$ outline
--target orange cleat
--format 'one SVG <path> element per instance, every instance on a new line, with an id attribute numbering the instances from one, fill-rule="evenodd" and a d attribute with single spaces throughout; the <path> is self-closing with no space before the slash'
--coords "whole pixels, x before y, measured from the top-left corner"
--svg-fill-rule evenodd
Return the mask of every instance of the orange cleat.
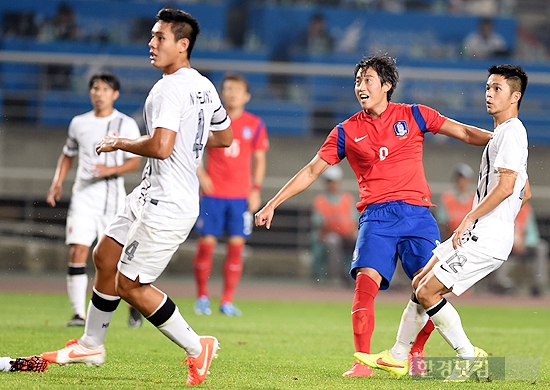
<path id="1" fill-rule="evenodd" d="M 374 376 L 372 368 L 369 367 L 357 361 L 355 361 L 353 365 L 349 370 L 342 374 L 343 377 L 370 377 Z"/>
<path id="2" fill-rule="evenodd" d="M 217 352 L 219 348 L 218 340 L 214 337 L 210 336 L 200 336 L 200 340 L 202 347 L 202 353 L 197 357 L 187 357 L 183 363 L 184 366 L 188 364 L 188 376 L 186 385 L 191 386 L 202 384 L 209 372 L 209 368 L 214 357 L 217 357 Z"/>

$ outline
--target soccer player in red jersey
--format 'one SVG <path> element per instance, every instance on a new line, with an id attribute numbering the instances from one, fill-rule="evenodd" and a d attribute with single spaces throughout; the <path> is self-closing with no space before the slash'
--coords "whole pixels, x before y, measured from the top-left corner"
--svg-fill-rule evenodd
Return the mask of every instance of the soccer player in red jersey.
<path id="1" fill-rule="evenodd" d="M 362 59 L 354 68 L 355 93 L 362 110 L 334 127 L 313 159 L 292 178 L 281 189 L 255 216 L 256 225 L 270 228 L 276 207 L 307 188 L 330 166 L 338 163 L 346 157 L 357 178 L 360 197 L 357 208 L 360 213 L 358 238 L 356 243 L 350 274 L 355 280 L 355 291 L 351 314 L 356 352 L 370 351 L 370 344 L 375 322 L 374 300 L 379 290 L 388 289 L 399 257 L 406 275 L 412 279 L 427 263 L 440 239 L 437 223 L 430 212 L 431 194 L 425 175 L 422 160 L 424 135 L 427 131 L 449 136 L 474 145 L 486 145 L 493 133 L 463 124 L 443 116 L 433 109 L 422 105 L 392 103 L 391 97 L 398 81 L 398 73 L 394 58 L 386 56 L 369 56 Z M 429 320 L 414 344 L 409 357 L 422 356 L 424 345 L 433 328 L 433 323 Z M 356 360 L 351 368 L 343 376 L 373 376 L 372 370 Z M 407 314 L 412 322 L 417 312 L 422 312 L 414 293 L 409 304 L 411 310 Z"/>
<path id="2" fill-rule="evenodd" d="M 225 231 L 227 237 L 227 251 L 223 271 L 224 283 L 220 306 L 220 313 L 230 316 L 241 316 L 241 311 L 232 304 L 233 296 L 241 277 L 243 266 L 243 250 L 246 240 L 251 235 L 253 224 L 252 213 L 258 210 L 261 205 L 260 193 L 266 170 L 266 152 L 269 148 L 266 126 L 260 117 L 244 110 L 251 97 L 247 80 L 240 74 L 227 74 L 222 83 L 221 97 L 228 114 L 231 119 L 234 139 L 230 147 L 224 149 L 208 148 L 206 152 L 206 164 L 205 169 L 201 166 L 198 171 L 202 191 L 200 216 L 195 225 L 200 234 L 197 251 L 194 260 L 194 272 L 197 285 L 197 300 L 194 306 L 195 313 L 208 315 L 212 314 L 208 293 L 208 280 L 212 271 L 213 253 L 218 240 Z"/>

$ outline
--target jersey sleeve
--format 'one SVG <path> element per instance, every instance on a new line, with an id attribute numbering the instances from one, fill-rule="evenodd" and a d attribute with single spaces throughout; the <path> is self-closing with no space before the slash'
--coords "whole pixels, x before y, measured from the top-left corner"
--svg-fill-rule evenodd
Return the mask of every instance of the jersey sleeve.
<path id="1" fill-rule="evenodd" d="M 267 151 L 269 148 L 269 144 L 266 127 L 263 121 L 260 119 L 258 123 L 257 129 L 254 135 L 253 143 L 253 147 L 254 151 Z"/>
<path id="2" fill-rule="evenodd" d="M 210 130 L 215 131 L 219 131 L 227 129 L 231 125 L 231 121 L 224 107 L 220 102 L 218 107 L 213 113 L 210 125 Z"/>
<path id="3" fill-rule="evenodd" d="M 340 162 L 344 158 L 345 154 L 344 146 L 345 140 L 345 135 L 343 130 L 343 126 L 341 124 L 337 126 L 330 132 L 325 141 L 317 153 L 323 160 L 332 165 Z"/>
<path id="4" fill-rule="evenodd" d="M 152 125 L 153 129 L 160 128 L 165 128 L 177 132 L 179 131 L 181 117 L 184 104 L 182 94 L 178 92 L 176 84 L 168 80 L 170 79 L 164 79 L 159 82 L 152 91 L 154 102 L 152 116 Z"/>
<path id="5" fill-rule="evenodd" d="M 417 123 L 423 132 L 428 131 L 434 134 L 438 132 L 443 124 L 447 118 L 441 114 L 436 110 L 427 106 L 418 104 L 420 105 L 416 105 L 421 116 L 417 118 L 417 115 L 415 114 L 415 110 L 413 107 L 413 113 L 417 122 Z"/>
<path id="6" fill-rule="evenodd" d="M 494 161 L 495 168 L 502 168 L 511 170 L 516 172 L 520 172 L 523 159 L 522 153 L 521 152 L 523 148 L 527 149 L 527 141 L 525 132 L 514 126 L 508 126 L 502 130 L 502 137 L 497 137 L 497 145 L 498 153 Z"/>
<path id="7" fill-rule="evenodd" d="M 65 144 L 63 148 L 63 154 L 64 154 L 69 157 L 74 157 L 79 154 L 78 153 L 78 143 L 76 139 L 75 128 L 75 118 L 73 118 L 70 123 L 69 127 L 68 134 Z"/>

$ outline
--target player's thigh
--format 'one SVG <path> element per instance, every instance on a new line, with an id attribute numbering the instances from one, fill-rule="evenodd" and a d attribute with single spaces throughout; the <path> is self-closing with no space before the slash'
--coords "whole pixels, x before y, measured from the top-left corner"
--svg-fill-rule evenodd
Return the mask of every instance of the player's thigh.
<path id="1" fill-rule="evenodd" d="M 357 270 L 361 268 L 370 268 L 375 270 L 383 277 L 379 288 L 387 289 L 394 274 L 397 261 L 396 249 L 398 241 L 398 237 L 394 233 L 386 221 L 379 221 L 375 219 L 361 224 L 359 230 L 352 261 L 350 274 L 355 277 Z"/>
<path id="2" fill-rule="evenodd" d="M 253 220 L 252 214 L 248 210 L 247 199 L 233 199 L 227 201 L 227 208 L 225 230 L 228 236 L 240 236 L 245 238 L 249 238 L 252 232 Z"/>
<path id="3" fill-rule="evenodd" d="M 439 260 L 434 266 L 432 271 L 439 281 L 446 287 L 452 290 L 455 295 L 459 296 L 483 278 L 500 267 L 504 262 L 471 249 L 467 242 L 460 246 L 455 250 L 452 245 L 451 238 L 440 245 L 434 250 L 434 254 Z"/>
<path id="4" fill-rule="evenodd" d="M 154 226 L 145 223 L 139 219 L 134 222 L 128 234 L 127 240 L 124 246 L 122 254 L 118 263 L 118 271 L 129 279 L 135 281 L 139 275 L 140 282 L 145 284 L 154 282 L 162 273 L 181 243 L 183 243 L 191 231 L 196 220 L 195 218 L 182 219 L 174 221 L 172 218 L 158 218 L 159 223 Z"/>
<path id="5" fill-rule="evenodd" d="M 199 235 L 204 236 L 210 235 L 219 238 L 223 233 L 226 216 L 226 202 L 222 199 L 205 196 L 202 196 L 200 202 L 200 211 L 199 216 L 195 224 L 195 228 Z"/>

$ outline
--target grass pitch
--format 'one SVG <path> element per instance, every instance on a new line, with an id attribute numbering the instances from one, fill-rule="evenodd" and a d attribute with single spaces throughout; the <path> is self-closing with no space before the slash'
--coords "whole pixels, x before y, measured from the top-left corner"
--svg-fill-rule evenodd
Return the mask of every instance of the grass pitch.
<path id="1" fill-rule="evenodd" d="M 436 380 L 419 381 L 408 377 L 397 379 L 389 377 L 385 372 L 377 371 L 375 378 L 344 378 L 340 375 L 352 365 L 354 352 L 350 316 L 350 303 L 294 303 L 271 301 L 239 301 L 238 305 L 245 315 L 237 318 L 224 317 L 216 311 L 210 316 L 196 316 L 192 311 L 192 299 L 174 299 L 186 319 L 199 334 L 212 334 L 220 340 L 219 359 L 214 360 L 208 378 L 199 388 L 210 389 L 474 389 L 537 389 L 550 388 L 550 308 L 503 308 L 458 306 L 465 329 L 474 344 L 483 348 L 492 356 L 503 357 L 513 362 L 522 380 L 496 380 L 488 382 L 446 383 Z M 126 327 L 127 310 L 122 302 L 114 316 L 106 339 L 107 361 L 103 366 L 89 368 L 82 364 L 65 367 L 53 365 L 44 373 L 0 373 L 0 389 L 175 389 L 184 387 L 187 374 L 181 363 L 185 357 L 182 351 L 147 322 L 139 330 Z M 67 328 L 63 325 L 69 318 L 71 312 L 66 295 L 0 294 L 0 356 L 26 356 L 61 348 L 68 339 L 81 337 L 84 328 Z M 376 327 L 372 344 L 373 353 L 392 347 L 403 308 L 404 304 L 376 304 Z M 429 356 L 453 356 L 453 352 L 438 333 L 434 331 L 426 347 Z M 523 359 L 541 367 L 535 374 L 539 379 L 521 375 Z M 212 302 L 214 309 L 218 302 Z"/>

